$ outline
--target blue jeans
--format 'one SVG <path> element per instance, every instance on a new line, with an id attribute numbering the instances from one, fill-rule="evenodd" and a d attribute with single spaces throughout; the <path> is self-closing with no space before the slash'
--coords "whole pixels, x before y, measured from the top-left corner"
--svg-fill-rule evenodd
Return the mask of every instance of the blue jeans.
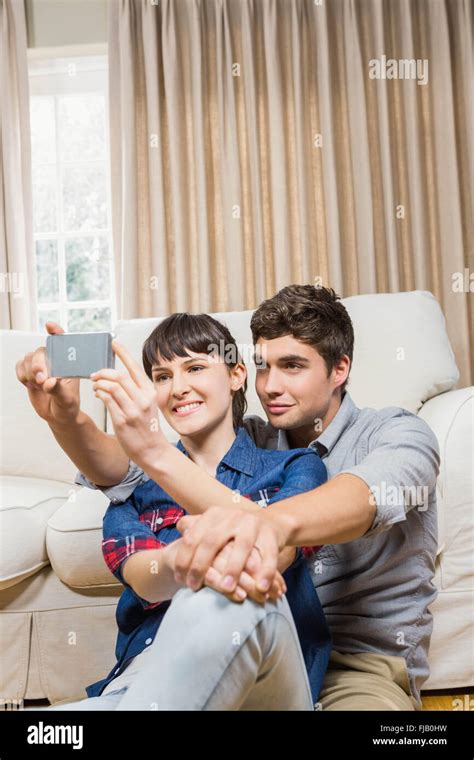
<path id="1" fill-rule="evenodd" d="M 206 587 L 197 592 L 184 587 L 177 592 L 153 641 L 147 649 L 132 660 L 123 673 L 108 684 L 100 696 L 46 708 L 52 710 L 313 710 L 314 706 L 304 660 L 294 622 L 286 596 L 276 602 L 268 601 L 263 605 L 247 599 L 241 604 L 234 603 L 212 589 Z"/>

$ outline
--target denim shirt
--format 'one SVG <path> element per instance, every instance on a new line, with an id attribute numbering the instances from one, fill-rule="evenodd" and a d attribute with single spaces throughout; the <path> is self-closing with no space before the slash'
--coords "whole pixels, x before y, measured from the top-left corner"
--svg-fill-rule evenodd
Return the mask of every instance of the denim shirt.
<path id="1" fill-rule="evenodd" d="M 130 660 L 152 643 L 171 601 L 152 603 L 140 597 L 123 578 L 122 567 L 127 558 L 137 551 L 160 548 L 180 538 L 176 523 L 186 513 L 154 480 L 146 479 L 122 504 L 110 503 L 103 519 L 103 556 L 110 570 L 125 587 L 117 605 L 116 616 L 118 631 L 115 653 L 117 662 L 105 678 L 86 687 L 88 697 L 98 696 L 115 677 L 122 673 Z M 264 506 L 315 488 L 327 480 L 326 470 L 317 453 L 308 448 L 294 449 L 287 451 L 273 451 L 258 448 L 243 428 L 239 428 L 234 442 L 217 467 L 216 478 L 235 492 L 237 504 L 240 497 L 245 497 Z M 331 648 L 331 639 L 322 608 L 302 551 L 298 550 L 296 560 L 283 574 L 287 587 L 287 598 L 299 637 L 313 698 L 317 700 L 327 666 Z M 189 456 L 179 440 L 176 447 Z"/>

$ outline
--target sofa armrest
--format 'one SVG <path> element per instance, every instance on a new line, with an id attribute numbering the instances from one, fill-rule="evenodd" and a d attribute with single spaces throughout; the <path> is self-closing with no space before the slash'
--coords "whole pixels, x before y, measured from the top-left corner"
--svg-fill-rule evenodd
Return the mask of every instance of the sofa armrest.
<path id="1" fill-rule="evenodd" d="M 471 559 L 474 540 L 473 510 L 474 506 L 474 477 L 472 467 L 474 456 L 474 388 L 470 387 L 452 391 L 436 396 L 425 403 L 418 415 L 428 423 L 436 435 L 439 443 L 441 460 L 440 473 L 438 480 L 438 518 L 440 538 L 439 545 L 443 558 L 443 568 L 442 579 L 443 587 L 456 586 L 457 590 L 472 588 L 474 571 Z"/>

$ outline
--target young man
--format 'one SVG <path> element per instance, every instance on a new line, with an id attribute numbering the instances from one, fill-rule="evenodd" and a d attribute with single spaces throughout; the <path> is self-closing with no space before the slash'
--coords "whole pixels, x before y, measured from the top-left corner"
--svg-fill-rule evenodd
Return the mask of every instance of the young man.
<path id="1" fill-rule="evenodd" d="M 274 576 L 280 552 L 290 546 L 325 545 L 310 568 L 333 636 L 334 648 L 320 699 L 322 709 L 410 710 L 420 707 L 420 688 L 428 674 L 427 653 L 433 623 L 428 608 L 436 596 L 433 579 L 437 539 L 435 488 L 439 465 L 438 445 L 434 434 L 422 420 L 407 411 L 393 407 L 381 410 L 357 409 L 345 389 L 353 353 L 353 331 L 350 317 L 332 290 L 299 285 L 286 287 L 255 310 L 251 324 L 256 353 L 264 359 L 257 372 L 256 388 L 269 422 L 247 417 L 245 426 L 257 445 L 272 448 L 312 447 L 320 454 L 328 470 L 328 483 L 254 514 L 238 507 L 234 494 L 182 456 L 153 426 L 153 396 L 139 368 L 117 342 L 114 348 L 129 370 L 130 377 L 113 370 L 101 370 L 94 386 L 111 414 L 118 441 L 98 430 L 88 416 L 78 411 L 71 425 L 71 398 L 67 399 L 54 421 L 48 420 L 59 443 L 84 474 L 78 474 L 75 482 L 101 488 L 115 504 L 125 500 L 141 480 L 151 477 L 188 511 L 204 513 L 183 518 L 177 526 L 185 534 L 175 561 L 178 578 L 197 591 L 223 547 L 233 544 L 223 577 L 221 593 L 233 591 L 255 545 L 263 558 L 255 576 L 258 590 L 264 594 Z M 38 355 L 16 370 L 21 382 L 32 381 L 36 369 L 43 366 Z M 54 392 L 53 378 L 47 391 Z"/>

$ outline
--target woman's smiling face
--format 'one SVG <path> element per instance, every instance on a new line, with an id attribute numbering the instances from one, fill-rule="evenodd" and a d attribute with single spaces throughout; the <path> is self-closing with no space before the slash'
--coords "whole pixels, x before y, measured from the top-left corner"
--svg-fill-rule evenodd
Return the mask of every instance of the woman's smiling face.
<path id="1" fill-rule="evenodd" d="M 152 377 L 156 393 L 157 405 L 167 421 L 179 435 L 187 436 L 213 429 L 227 419 L 232 426 L 232 391 L 242 387 L 247 372 L 241 365 L 231 368 L 218 356 L 195 352 L 188 350 L 188 356 L 177 356 L 168 361 L 158 355 L 152 369 Z"/>

